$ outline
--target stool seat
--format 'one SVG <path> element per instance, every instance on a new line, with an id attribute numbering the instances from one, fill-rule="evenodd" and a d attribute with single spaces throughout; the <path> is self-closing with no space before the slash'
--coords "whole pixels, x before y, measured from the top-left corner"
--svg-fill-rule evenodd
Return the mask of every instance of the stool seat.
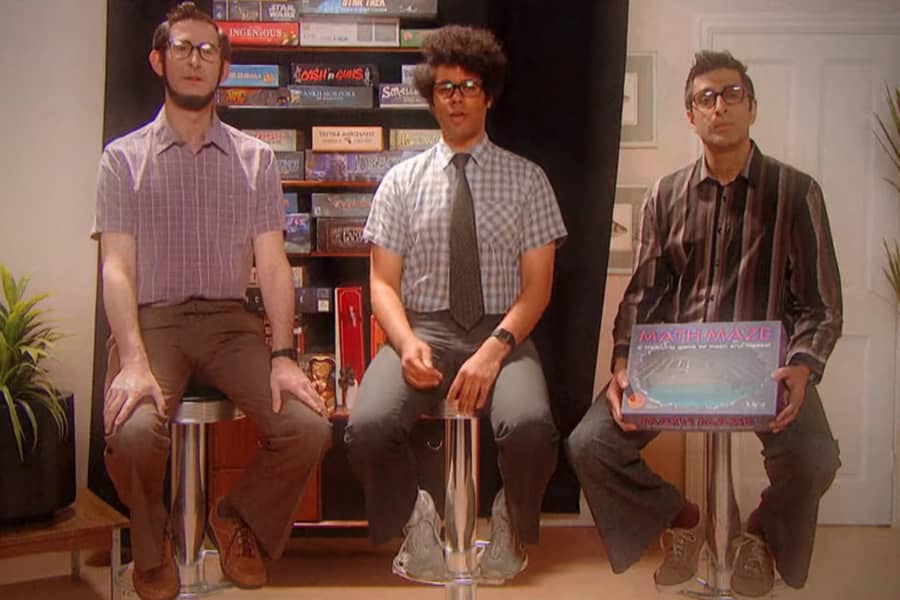
<path id="1" fill-rule="evenodd" d="M 173 423 L 184 425 L 198 425 L 239 419 L 245 416 L 219 389 L 208 387 L 202 387 L 193 384 L 188 387 L 172 417 Z"/>

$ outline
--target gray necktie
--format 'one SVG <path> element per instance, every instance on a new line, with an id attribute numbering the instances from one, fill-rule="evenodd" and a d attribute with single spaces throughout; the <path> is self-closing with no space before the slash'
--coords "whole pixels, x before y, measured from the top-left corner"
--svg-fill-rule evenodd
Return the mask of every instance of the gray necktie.
<path id="1" fill-rule="evenodd" d="M 468 332 L 483 318 L 484 310 L 474 208 L 470 189 L 465 173 L 465 166 L 470 158 L 470 154 L 458 153 L 453 156 L 452 161 L 457 170 L 457 182 L 451 212 L 450 235 L 450 316 L 463 328 Z"/>

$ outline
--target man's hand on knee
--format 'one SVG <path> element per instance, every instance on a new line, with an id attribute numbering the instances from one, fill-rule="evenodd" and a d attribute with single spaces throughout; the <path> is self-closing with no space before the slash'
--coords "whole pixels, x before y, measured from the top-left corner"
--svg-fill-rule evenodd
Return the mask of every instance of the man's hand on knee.
<path id="1" fill-rule="evenodd" d="M 104 407 L 104 430 L 107 435 L 111 435 L 128 419 L 138 402 L 147 396 L 151 397 L 160 416 L 165 418 L 167 414 L 167 407 L 160 387 L 146 362 L 142 364 L 125 364 L 111 382 L 105 394 Z"/>
<path id="2" fill-rule="evenodd" d="M 303 403 L 319 415 L 325 416 L 327 412 L 323 401 L 301 368 L 292 359 L 285 357 L 279 357 L 272 360 L 270 379 L 270 386 L 272 397 L 272 408 L 274 413 L 280 413 L 282 406 L 282 392 L 286 392 L 294 395 Z"/>

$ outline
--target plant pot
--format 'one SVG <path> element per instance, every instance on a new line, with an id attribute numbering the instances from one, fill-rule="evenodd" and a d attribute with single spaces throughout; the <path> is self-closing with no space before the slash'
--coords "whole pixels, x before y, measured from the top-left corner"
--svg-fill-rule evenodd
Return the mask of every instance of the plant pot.
<path id="1" fill-rule="evenodd" d="M 70 394 L 62 399 L 68 423 L 68 429 L 65 436 L 59 437 L 57 426 L 49 412 L 42 406 L 33 406 L 39 432 L 37 446 L 32 450 L 33 438 L 30 425 L 24 413 L 19 412 L 26 434 L 24 448 L 24 462 L 20 462 L 6 406 L 0 407 L 0 522 L 17 521 L 50 517 L 56 511 L 70 505 L 75 501 L 76 487 L 74 419 L 74 396 Z"/>

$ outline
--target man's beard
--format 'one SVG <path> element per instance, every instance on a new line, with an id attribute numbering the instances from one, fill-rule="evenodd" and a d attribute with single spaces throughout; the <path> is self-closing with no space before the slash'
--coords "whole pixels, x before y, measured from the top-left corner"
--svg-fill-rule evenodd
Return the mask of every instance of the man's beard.
<path id="1" fill-rule="evenodd" d="M 207 94 L 199 95 L 192 95 L 180 93 L 174 89 L 169 80 L 167 74 L 166 64 L 164 59 L 163 64 L 163 73 L 162 78 L 169 97 L 175 105 L 182 109 L 192 111 L 199 111 L 205 109 L 212 103 L 216 90 L 214 89 Z M 222 70 L 224 65 L 220 64 L 218 81 L 221 77 Z"/>

